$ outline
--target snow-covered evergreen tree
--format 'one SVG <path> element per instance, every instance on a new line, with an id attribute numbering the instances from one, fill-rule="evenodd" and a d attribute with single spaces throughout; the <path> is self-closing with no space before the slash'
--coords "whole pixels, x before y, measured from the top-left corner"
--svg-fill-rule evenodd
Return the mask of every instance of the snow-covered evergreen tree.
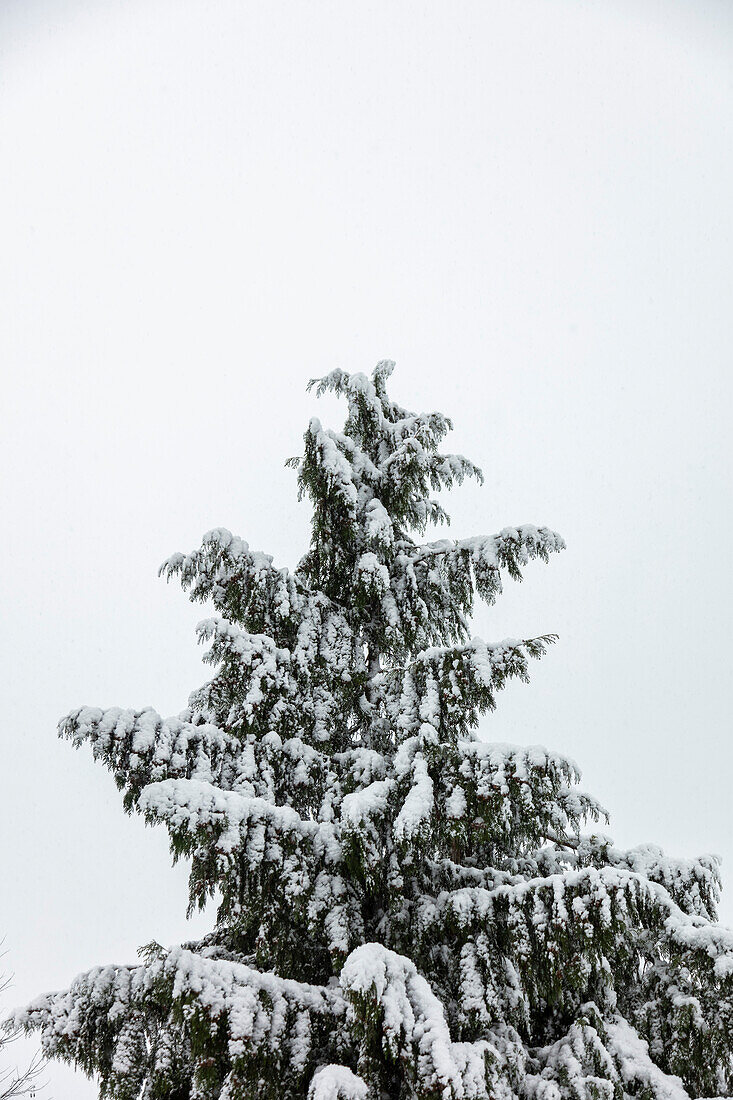
<path id="1" fill-rule="evenodd" d="M 583 830 L 605 815 L 594 799 L 578 791 L 576 766 L 555 752 L 479 741 L 474 730 L 509 677 L 527 678 L 530 659 L 541 656 L 551 637 L 488 643 L 469 636 L 474 595 L 492 604 L 501 591 L 503 573 L 519 580 L 524 564 L 563 549 L 561 536 L 544 527 L 505 528 L 496 536 L 420 543 L 427 526 L 448 518 L 431 494 L 482 474 L 470 461 L 437 450 L 451 423 L 441 414 L 414 415 L 392 402 L 385 389 L 393 364 L 381 361 L 371 376 L 334 371 L 315 386 L 345 397 L 349 414 L 342 433 L 311 420 L 297 467 L 300 489 L 313 503 L 311 548 L 292 573 L 221 528 L 207 533 L 199 550 L 167 560 L 161 570 L 216 613 L 197 628 L 216 671 L 178 717 L 163 719 L 153 711 L 77 709 L 61 722 L 61 733 L 77 745 L 88 742 L 124 792 L 124 806 L 168 827 L 174 857 L 190 859 L 190 906 L 219 899 L 216 927 L 204 940 L 171 948 L 150 945 L 137 966 L 96 968 L 76 979 L 68 991 L 44 996 L 17 1016 L 19 1026 L 40 1030 L 45 1051 L 99 1075 L 103 1093 L 121 1100 L 230 1100 L 257 1098 L 328 1100 L 644 1098 L 731 1095 L 733 1088 L 733 935 L 714 922 L 719 880 L 716 859 L 671 860 L 652 847 L 620 852 L 602 833 Z"/>

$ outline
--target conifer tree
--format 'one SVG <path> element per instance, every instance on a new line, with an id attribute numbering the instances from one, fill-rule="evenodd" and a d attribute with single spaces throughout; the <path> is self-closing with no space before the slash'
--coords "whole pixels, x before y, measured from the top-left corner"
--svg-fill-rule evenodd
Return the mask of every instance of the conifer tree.
<path id="1" fill-rule="evenodd" d="M 380 361 L 371 376 L 333 371 L 314 386 L 345 397 L 349 415 L 340 433 L 309 422 L 303 456 L 291 462 L 313 510 L 311 547 L 292 573 L 223 528 L 207 533 L 199 550 L 170 557 L 160 571 L 215 612 L 197 627 L 215 672 L 178 717 L 164 719 L 152 710 L 78 708 L 61 721 L 61 735 L 91 750 L 113 773 L 128 809 L 167 826 L 174 858 L 190 860 L 190 906 L 219 899 L 215 928 L 204 940 L 171 948 L 148 945 L 138 965 L 98 967 L 77 978 L 67 991 L 44 996 L 17 1015 L 17 1025 L 40 1031 L 45 1052 L 98 1075 L 102 1094 L 121 1100 L 487 1100 L 575 1100 L 730 1095 L 733 1090 L 733 935 L 714 922 L 719 880 L 717 859 L 672 860 L 651 846 L 623 852 L 592 825 L 605 816 L 597 801 L 578 790 L 574 763 L 542 748 L 486 743 L 474 731 L 509 677 L 527 678 L 530 659 L 541 656 L 552 636 L 486 643 L 469 635 L 474 596 L 493 604 L 506 575 L 519 581 L 523 566 L 563 549 L 561 536 L 544 527 L 505 528 L 497 536 L 421 543 L 428 526 L 448 519 L 432 494 L 482 474 L 469 460 L 437 450 L 451 423 L 441 413 L 414 415 L 392 402 L 385 389 L 394 364 Z"/>

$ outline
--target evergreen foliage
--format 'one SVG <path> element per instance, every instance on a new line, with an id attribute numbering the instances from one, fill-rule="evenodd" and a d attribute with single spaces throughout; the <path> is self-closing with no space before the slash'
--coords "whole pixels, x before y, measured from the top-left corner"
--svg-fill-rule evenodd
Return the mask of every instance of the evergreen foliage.
<path id="1" fill-rule="evenodd" d="M 653 846 L 622 852 L 591 826 L 605 815 L 595 800 L 578 790 L 576 765 L 556 753 L 477 740 L 475 727 L 509 677 L 527 679 L 530 660 L 541 655 L 553 636 L 488 643 L 469 637 L 474 595 L 492 604 L 501 592 L 503 574 L 518 580 L 526 563 L 562 550 L 562 538 L 545 527 L 506 528 L 494 537 L 419 543 L 428 526 L 448 519 L 433 494 L 482 473 L 466 459 L 437 450 L 451 423 L 441 414 L 414 415 L 391 401 L 385 388 L 394 364 L 381 361 L 371 376 L 334 371 L 314 385 L 345 397 L 349 413 L 342 433 L 309 422 L 303 457 L 291 462 L 313 510 L 311 547 L 293 573 L 223 529 L 210 531 L 197 551 L 172 556 L 160 570 L 215 613 L 197 628 L 216 672 L 175 719 L 151 711 L 76 709 L 61 722 L 61 735 L 91 750 L 113 773 L 128 809 L 168 827 L 174 857 L 190 860 L 190 906 L 218 898 L 217 926 L 204 940 L 168 950 L 151 943 L 136 966 L 97 968 L 77 978 L 68 991 L 44 996 L 17 1015 L 18 1026 L 40 1030 L 45 1051 L 99 1075 L 103 1095 L 123 1100 L 306 1100 L 566 1100 L 732 1095 L 733 935 L 715 923 L 719 881 L 717 859 L 670 860 Z"/>

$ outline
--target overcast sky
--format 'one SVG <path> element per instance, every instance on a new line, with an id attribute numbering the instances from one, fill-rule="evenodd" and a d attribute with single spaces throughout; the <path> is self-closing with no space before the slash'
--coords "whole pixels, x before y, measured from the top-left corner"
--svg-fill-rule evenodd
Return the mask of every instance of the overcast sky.
<path id="1" fill-rule="evenodd" d="M 197 545 L 203 531 L 223 524 L 291 566 L 306 548 L 308 518 L 283 459 L 297 453 L 310 415 L 339 427 L 343 409 L 304 394 L 306 379 L 333 369 L 370 370 L 380 357 L 398 360 L 392 392 L 408 408 L 445 410 L 456 421 L 451 446 L 483 465 L 488 482 L 452 494 L 453 535 L 489 534 L 510 523 L 547 523 L 563 533 L 569 549 L 548 566 L 534 564 L 491 612 L 477 614 L 476 633 L 491 640 L 556 631 L 561 641 L 535 669 L 532 684 L 508 687 L 481 732 L 487 738 L 545 745 L 571 754 L 612 816 L 610 832 L 624 846 L 653 840 L 674 854 L 722 853 L 728 894 L 722 917 L 733 924 L 730 467 L 733 210 L 733 6 L 727 0 L 596 2 L 246 2 L 6 0 L 0 6 L 0 313 L 2 449 L 2 910 L 0 924 L 16 979 L 5 1008 L 68 982 L 93 964 L 132 962 L 139 944 L 190 939 L 213 924 L 213 911 L 186 922 L 186 868 L 170 870 L 166 834 L 125 816 L 110 774 L 55 736 L 56 719 L 78 704 L 144 706 L 175 714 L 206 676 L 192 628 L 203 612 L 155 576 L 162 558 Z M 50 1066 L 48 1097 L 88 1100 L 96 1091 L 71 1070 Z"/>

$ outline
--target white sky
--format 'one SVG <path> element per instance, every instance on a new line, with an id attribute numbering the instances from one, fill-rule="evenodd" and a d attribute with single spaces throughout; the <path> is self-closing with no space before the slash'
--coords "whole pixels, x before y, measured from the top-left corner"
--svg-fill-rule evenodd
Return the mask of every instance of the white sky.
<path id="1" fill-rule="evenodd" d="M 7 1009 L 99 963 L 133 961 L 139 944 L 189 939 L 213 923 L 213 913 L 185 922 L 186 869 L 170 870 L 166 835 L 125 816 L 110 775 L 54 736 L 58 717 L 80 703 L 180 709 L 206 675 L 192 630 L 203 612 L 155 577 L 160 560 L 223 524 L 292 566 L 306 547 L 307 509 L 295 503 L 294 475 L 284 468 L 313 412 L 338 426 L 342 409 L 304 395 L 307 378 L 334 368 L 369 370 L 380 357 L 397 358 L 394 396 L 412 408 L 439 408 L 456 419 L 451 445 L 484 466 L 488 485 L 449 497 L 454 537 L 493 532 L 510 523 L 547 523 L 564 533 L 569 549 L 548 567 L 537 564 L 475 628 L 488 639 L 557 631 L 561 641 L 535 670 L 532 686 L 512 685 L 482 729 L 488 738 L 545 744 L 577 758 L 587 787 L 609 807 L 618 843 L 655 841 L 676 854 L 718 851 L 726 858 L 725 920 L 733 922 L 730 706 L 730 467 L 733 196 L 733 4 L 721 2 L 443 2 L 328 3 L 5 0 L 0 9 L 0 346 L 2 350 L 2 775 L 3 898 L 0 920 L 16 981 Z M 92 1097 L 93 1087 L 64 1068 L 49 1067 L 47 1095 L 63 1100 Z"/>

